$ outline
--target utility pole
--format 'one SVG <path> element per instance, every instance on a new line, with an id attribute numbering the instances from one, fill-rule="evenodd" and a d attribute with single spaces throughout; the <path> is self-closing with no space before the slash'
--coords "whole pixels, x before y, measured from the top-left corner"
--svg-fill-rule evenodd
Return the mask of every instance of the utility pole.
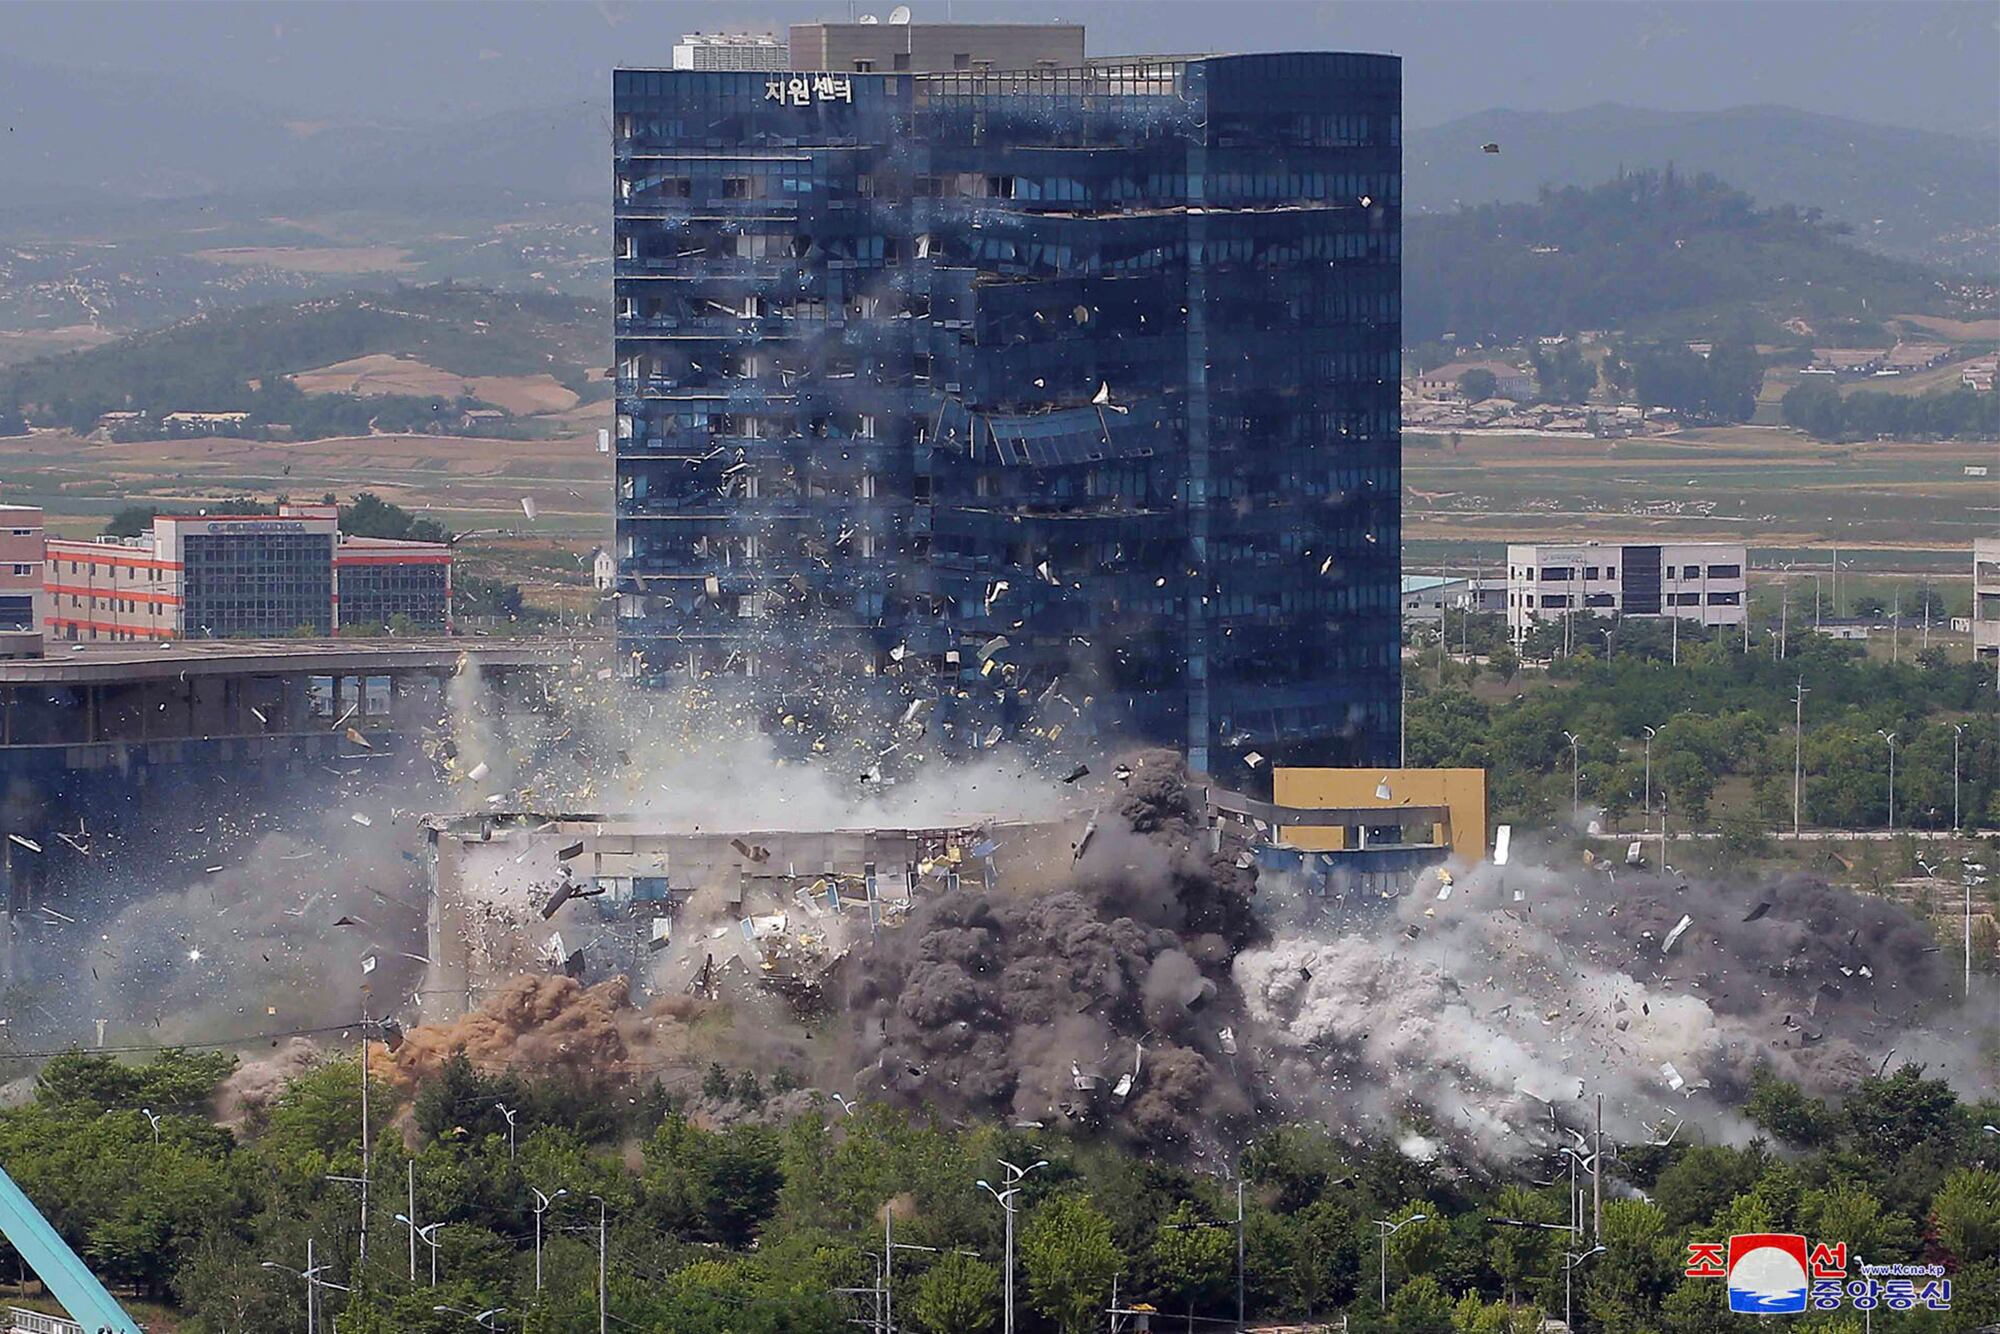
<path id="1" fill-rule="evenodd" d="M 1971 981 L 1972 950 L 1971 875 L 1965 854 L 1961 853 L 1960 866 L 1964 913 L 1964 995 L 1969 1001 Z"/>
<path id="2" fill-rule="evenodd" d="M 884 1253 L 884 1334 L 894 1334 L 893 1317 L 893 1253 L 895 1244 L 893 1240 L 893 1201 L 884 1200 L 883 1211 L 885 1244 Z"/>
<path id="3" fill-rule="evenodd" d="M 1960 749 L 1964 728 L 1963 724 L 1953 724 L 1953 753 L 1952 776 L 1953 810 L 1952 829 L 1955 834 L 1961 828 L 1960 815 Z"/>
<path id="4" fill-rule="evenodd" d="M 414 1286 L 416 1279 L 416 1251 L 417 1243 L 416 1220 L 417 1216 L 414 1203 L 414 1157 L 407 1161 L 407 1182 L 406 1199 L 407 1217 L 410 1221 L 409 1238 L 408 1274 L 410 1283 Z"/>
<path id="5" fill-rule="evenodd" d="M 597 1290 L 599 1334 L 606 1334 L 608 1317 L 607 1290 L 607 1219 L 606 1202 L 601 1196 L 592 1196 L 599 1205 Z"/>
<path id="6" fill-rule="evenodd" d="M 1776 658 L 1781 661 L 1786 657 L 1786 644 L 1788 629 L 1789 585 L 1789 565 L 1787 565 L 1785 578 L 1781 583 L 1781 624 L 1776 650 Z"/>
<path id="7" fill-rule="evenodd" d="M 1804 687 L 1801 676 L 1795 686 L 1795 756 L 1792 813 L 1793 834 L 1796 842 L 1800 835 L 1801 793 L 1802 783 L 1802 707 L 1804 694 L 1810 691 Z"/>
<path id="8" fill-rule="evenodd" d="M 1562 734 L 1572 751 L 1573 821 L 1580 818 L 1580 739 L 1574 734 L 1565 730 Z"/>
<path id="9" fill-rule="evenodd" d="M 1601 1243 L 1601 1203 L 1602 1131 L 1602 1093 L 1597 1093 L 1595 1100 L 1595 1118 L 1592 1177 L 1593 1209 L 1593 1223 L 1592 1238 L 1594 1243 Z"/>
<path id="10" fill-rule="evenodd" d="M 359 1267 L 365 1267 L 367 1250 L 371 1156 L 368 1063 L 368 1030 L 370 1021 L 364 1005 L 361 1028 L 360 1065 L 361 1086 L 360 1090 L 361 1142 L 360 1218 L 358 1239 Z"/>
<path id="11" fill-rule="evenodd" d="M 1894 833 L 1896 823 L 1895 790 L 1895 762 L 1896 734 L 1879 728 L 1877 734 L 1883 738 L 1888 749 L 1888 831 Z"/>
<path id="12" fill-rule="evenodd" d="M 1245 1223 L 1244 1196 L 1244 1184 L 1240 1174 L 1236 1183 L 1237 1210 L 1236 1223 L 1237 1309 L 1236 1321 L 1238 1334 L 1243 1331 L 1246 1315 Z"/>

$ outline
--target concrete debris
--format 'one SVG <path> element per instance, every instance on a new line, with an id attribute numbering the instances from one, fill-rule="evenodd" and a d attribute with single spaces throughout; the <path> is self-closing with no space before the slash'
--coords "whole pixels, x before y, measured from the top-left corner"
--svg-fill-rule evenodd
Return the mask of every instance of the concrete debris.
<path id="1" fill-rule="evenodd" d="M 1662 942 L 1661 951 L 1662 956 L 1666 955 L 1692 924 L 1692 916 L 1684 914 Z"/>

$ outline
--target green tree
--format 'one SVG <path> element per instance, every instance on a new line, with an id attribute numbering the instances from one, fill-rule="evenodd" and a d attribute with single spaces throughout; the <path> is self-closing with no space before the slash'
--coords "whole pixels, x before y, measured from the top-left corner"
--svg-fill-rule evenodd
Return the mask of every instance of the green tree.
<path id="1" fill-rule="evenodd" d="M 1548 347 L 1537 345 L 1531 356 L 1540 396 L 1547 401 L 1570 404 L 1582 403 L 1596 386 L 1599 376 L 1596 364 L 1584 356 L 1578 343 L 1573 339 Z"/>
<path id="2" fill-rule="evenodd" d="M 931 1334 L 984 1334 L 996 1325 L 1001 1293 L 1000 1275 L 996 1267 L 960 1253 L 946 1253 L 919 1278 L 909 1310 Z"/>
<path id="3" fill-rule="evenodd" d="M 1762 1154 L 1716 1145 L 1698 1145 L 1684 1153 L 1680 1160 L 1660 1174 L 1653 1191 L 1653 1199 L 1667 1227 L 1681 1229 L 1705 1224 L 1734 1197 L 1750 1188 L 1763 1170 Z"/>
<path id="4" fill-rule="evenodd" d="M 1385 1328 L 1392 1334 L 1454 1334 L 1454 1305 L 1438 1282 L 1428 1275 L 1421 1275 L 1406 1282 L 1393 1293 Z"/>
<path id="5" fill-rule="evenodd" d="M 1498 381 L 1494 373 L 1483 368 L 1474 368 L 1461 374 L 1457 379 L 1456 386 L 1460 395 L 1469 401 L 1476 402 L 1494 397 L 1498 387 Z"/>
<path id="6" fill-rule="evenodd" d="M 1981 1168 L 1966 1168 L 1950 1174 L 1934 1197 L 1931 1216 L 1939 1240 L 1955 1259 L 1966 1265 L 2000 1257 L 2000 1173 Z"/>
<path id="7" fill-rule="evenodd" d="M 131 505 L 117 510 L 107 522 L 103 530 L 103 536 L 115 538 L 135 537 L 150 531 L 154 520 L 158 514 L 157 506 Z"/>
<path id="8" fill-rule="evenodd" d="M 1109 1297 L 1112 1280 L 1123 1268 L 1124 1258 L 1112 1238 L 1110 1221 L 1082 1194 L 1071 1192 L 1058 1195 L 1039 1205 L 1029 1219 L 1020 1240 L 1020 1256 L 1033 1307 L 1056 1324 L 1062 1334 L 1083 1334 L 1094 1329 Z"/>
<path id="9" fill-rule="evenodd" d="M 1523 1228 L 1500 1226 L 1493 1229 L 1486 1248 L 1488 1261 L 1502 1282 L 1504 1299 L 1511 1305 L 1522 1285 L 1534 1276 L 1547 1272 L 1558 1245 L 1554 1239 L 1556 1234 L 1541 1228 Z M 1498 1216 L 1529 1222 L 1556 1223 L 1556 1208 L 1546 1197 L 1523 1186 L 1511 1185 L 1502 1188 L 1492 1206 Z"/>
<path id="10" fill-rule="evenodd" d="M 1706 821 L 1709 801 L 1714 791 L 1714 773 L 1698 754 L 1689 750 L 1674 750 L 1662 756 L 1656 748 L 1654 760 L 1656 779 L 1667 793 L 1674 809 L 1683 820 L 1697 822 Z"/>
<path id="11" fill-rule="evenodd" d="M 1775 1075 L 1766 1067 L 1753 1076 L 1750 1094 L 1744 1112 L 1759 1127 L 1786 1143 L 1805 1148 L 1817 1147 L 1827 1142 L 1838 1132 L 1838 1120 L 1823 1101 L 1806 1094 L 1798 1086 Z"/>
<path id="12" fill-rule="evenodd" d="M 405 541 L 448 542 L 452 534 L 445 526 L 430 518 L 417 516 L 371 492 L 357 493 L 352 504 L 340 508 L 339 521 L 342 534 Z"/>
<path id="13" fill-rule="evenodd" d="M 1207 1221 L 1193 1205 L 1183 1201 L 1161 1225 L 1151 1250 L 1152 1263 L 1172 1307 L 1185 1310 L 1191 1319 L 1198 1307 L 1216 1298 L 1232 1272 L 1233 1248 L 1231 1236 Z"/>

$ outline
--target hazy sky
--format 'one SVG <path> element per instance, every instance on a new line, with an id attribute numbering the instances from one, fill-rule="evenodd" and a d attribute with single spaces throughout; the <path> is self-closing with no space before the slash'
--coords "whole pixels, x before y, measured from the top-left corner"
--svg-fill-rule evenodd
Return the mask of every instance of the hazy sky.
<path id="1" fill-rule="evenodd" d="M 1404 54 L 1408 117 L 1418 126 L 1491 107 L 1566 109 L 1607 100 L 1676 110 L 1765 102 L 1879 122 L 1991 134 L 2000 121 L 2000 3 L 1764 1 L 1760 3 L 1644 3 L 1639 0 L 1403 0 L 1318 3 L 1313 0 L 1037 0 L 1033 3 L 914 0 L 917 19 L 1045 21 L 1064 18 L 1088 24 L 1091 53 L 1338 47 Z M 349 121 L 469 115 L 605 95 L 613 64 L 668 64 L 674 35 L 692 29 L 763 28 L 889 8 L 891 2 L 709 3 L 564 0 L 556 3 L 323 3 L 311 0 L 195 4 L 158 0 L 150 3 L 0 3 L 0 51 L 41 63 L 197 78 L 216 94 L 255 98 L 288 115 Z"/>

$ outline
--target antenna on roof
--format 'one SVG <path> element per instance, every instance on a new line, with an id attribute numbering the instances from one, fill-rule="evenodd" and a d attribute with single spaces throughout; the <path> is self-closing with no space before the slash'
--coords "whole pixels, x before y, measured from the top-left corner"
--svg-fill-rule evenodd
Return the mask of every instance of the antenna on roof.
<path id="1" fill-rule="evenodd" d="M 889 14 L 887 22 L 892 25 L 907 25 L 911 23 L 912 17 L 910 7 L 906 5 L 898 5 Z"/>
<path id="2" fill-rule="evenodd" d="M 871 14 L 863 14 L 858 21 L 861 25 L 876 25 L 879 21 L 875 15 Z"/>

